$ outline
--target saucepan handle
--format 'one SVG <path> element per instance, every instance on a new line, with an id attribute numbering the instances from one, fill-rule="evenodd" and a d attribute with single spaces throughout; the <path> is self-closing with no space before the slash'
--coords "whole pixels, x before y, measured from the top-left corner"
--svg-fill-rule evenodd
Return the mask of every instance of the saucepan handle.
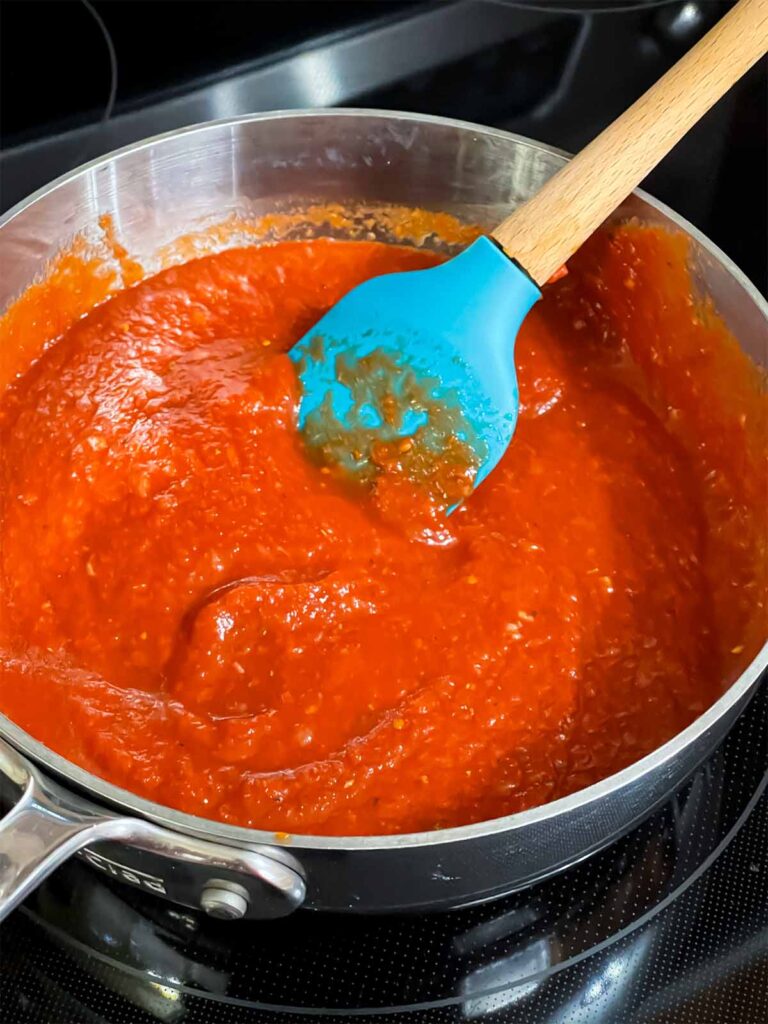
<path id="1" fill-rule="evenodd" d="M 226 901 L 220 905 L 220 916 L 280 917 L 289 914 L 304 901 L 306 887 L 302 869 L 295 859 L 282 853 L 276 858 L 267 847 L 243 849 L 184 835 L 137 818 L 110 814 L 47 778 L 30 762 L 0 738 L 0 773 L 22 789 L 21 797 L 0 822 L 0 922 L 57 867 L 78 851 L 95 842 L 119 841 L 141 850 L 200 868 L 202 878 L 233 898 L 229 906 L 241 912 L 228 914 Z M 227 874 L 235 874 L 243 883 L 242 888 L 226 879 Z M 223 880 L 215 882 L 216 871 L 226 874 Z"/>

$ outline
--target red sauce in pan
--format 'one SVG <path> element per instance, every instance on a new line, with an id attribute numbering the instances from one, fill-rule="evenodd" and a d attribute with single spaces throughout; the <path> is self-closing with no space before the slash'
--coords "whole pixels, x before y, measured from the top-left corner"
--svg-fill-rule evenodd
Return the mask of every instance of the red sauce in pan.
<path id="1" fill-rule="evenodd" d="M 592 239 L 527 320 L 517 343 L 522 412 L 514 443 L 495 472 L 449 520 L 387 469 L 369 497 L 353 491 L 308 459 L 296 431 L 297 383 L 285 350 L 344 292 L 369 275 L 432 265 L 428 252 L 367 242 L 287 242 L 220 253 L 163 272 L 107 300 L 67 330 L 0 396 L 0 709 L 29 732 L 87 770 L 154 801 L 227 822 L 282 831 L 336 834 L 405 832 L 463 824 L 530 807 L 579 789 L 629 764 L 679 732 L 711 703 L 760 644 L 764 627 L 764 453 L 756 443 L 764 408 L 754 373 L 712 312 L 694 307 L 680 241 L 630 226 Z"/>

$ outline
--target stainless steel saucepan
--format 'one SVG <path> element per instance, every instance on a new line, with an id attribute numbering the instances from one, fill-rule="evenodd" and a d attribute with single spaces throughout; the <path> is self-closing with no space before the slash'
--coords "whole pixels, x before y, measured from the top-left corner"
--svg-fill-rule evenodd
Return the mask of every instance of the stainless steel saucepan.
<path id="1" fill-rule="evenodd" d="M 0 792 L 10 810 L 0 824 L 0 917 L 8 912 L 62 861 L 78 852 L 96 868 L 129 884 L 224 918 L 284 916 L 300 906 L 337 911 L 377 911 L 454 906 L 495 897 L 553 873 L 609 843 L 650 812 L 722 739 L 748 700 L 768 662 L 768 644 L 750 666 L 711 708 L 669 743 L 627 769 L 574 795 L 526 812 L 470 826 L 411 835 L 359 838 L 292 837 L 290 842 L 277 842 L 276 835 L 200 819 L 139 798 L 72 765 L 0 715 Z M 450 120 L 384 112 L 341 110 L 279 113 L 222 121 L 171 133 L 126 148 L 62 177 L 0 218 L 0 308 L 4 308 L 45 271 L 47 263 L 79 233 L 93 232 L 101 216 L 109 213 L 122 246 L 151 270 L 155 253 L 178 237 L 233 214 L 249 218 L 297 201 L 354 201 L 372 208 L 389 203 L 451 212 L 468 223 L 492 226 L 511 205 L 530 196 L 568 158 L 549 147 L 499 131 Z M 737 268 L 697 230 L 647 195 L 636 193 L 617 214 L 667 226 L 690 237 L 698 283 L 751 358 L 764 363 L 768 306 Z"/>

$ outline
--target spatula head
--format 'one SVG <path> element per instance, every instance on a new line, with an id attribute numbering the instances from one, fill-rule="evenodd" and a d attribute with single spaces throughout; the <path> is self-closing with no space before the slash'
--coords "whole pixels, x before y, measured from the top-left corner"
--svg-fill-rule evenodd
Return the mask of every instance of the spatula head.
<path id="1" fill-rule="evenodd" d="M 416 443 L 439 457 L 458 442 L 472 462 L 474 486 L 483 480 L 500 459 L 512 439 L 518 412 L 518 392 L 514 362 L 514 341 L 521 322 L 541 294 L 532 280 L 489 239 L 482 236 L 457 256 L 431 269 L 383 275 L 363 283 L 344 296 L 291 350 L 290 356 L 297 363 L 302 390 L 298 424 L 309 444 L 353 473 L 367 473 L 375 446 Z"/>

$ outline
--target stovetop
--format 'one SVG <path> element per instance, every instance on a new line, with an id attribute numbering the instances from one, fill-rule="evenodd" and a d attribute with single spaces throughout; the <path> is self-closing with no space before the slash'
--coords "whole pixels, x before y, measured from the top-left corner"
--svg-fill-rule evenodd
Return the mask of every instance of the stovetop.
<path id="1" fill-rule="evenodd" d="M 4 88 L 0 89 L 0 211 L 65 171 L 134 140 L 201 121 L 283 108 L 353 106 L 399 109 L 455 117 L 510 130 L 572 151 L 578 150 L 680 57 L 733 4 L 734 0 L 361 0 L 260 0 L 251 4 L 235 0 L 155 0 L 150 4 L 124 0 L 3 0 L 0 66 Z M 766 130 L 768 115 L 765 61 L 725 96 L 645 181 L 648 190 L 700 227 L 765 291 L 768 284 L 768 262 L 764 238 L 768 211 Z"/>
<path id="2" fill-rule="evenodd" d="M 490 904 L 451 913 L 363 918 L 302 912 L 277 923 L 217 922 L 119 886 L 80 861 L 67 864 L 0 928 L 0 1020 L 9 1024 L 141 1024 L 152 1021 L 229 1022 L 359 1016 L 436 1022 L 475 1019 L 514 1024 L 755 1024 L 768 1016 L 768 685 L 766 681 L 719 750 L 653 816 L 614 846 L 546 882 Z M 577 150 L 694 42 L 730 5 L 719 0 L 567 0 L 460 0 L 454 3 L 324 3 L 258 4 L 56 0 L 32 4 L 3 0 L 0 208 L 6 208 L 54 176 L 122 144 L 196 121 L 280 107 L 353 105 L 417 110 L 490 124 Z M 726 97 L 648 179 L 647 188 L 703 229 L 766 291 L 766 70 L 763 64 Z M 34 79 L 43 57 L 56 102 L 42 103 Z"/>

